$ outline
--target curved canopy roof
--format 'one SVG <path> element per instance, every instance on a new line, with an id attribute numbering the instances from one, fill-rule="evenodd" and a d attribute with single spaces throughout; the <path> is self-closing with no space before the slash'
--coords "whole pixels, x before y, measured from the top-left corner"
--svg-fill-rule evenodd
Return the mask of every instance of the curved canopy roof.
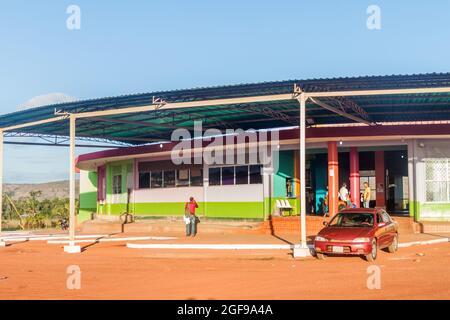
<path id="1" fill-rule="evenodd" d="M 168 91 L 155 92 L 72 102 L 29 109 L 0 116 L 0 127 L 5 128 L 26 123 L 55 117 L 55 110 L 59 113 L 79 113 L 137 107 L 161 104 L 156 108 L 145 112 L 88 117 L 77 119 L 76 135 L 78 139 L 97 140 L 133 145 L 137 145 L 169 140 L 174 129 L 181 128 L 192 130 L 194 121 L 202 121 L 203 129 L 214 128 L 222 130 L 229 129 L 264 129 L 286 127 L 298 125 L 299 117 L 299 105 L 296 99 L 277 100 L 269 99 L 261 99 L 257 102 L 246 102 L 244 98 L 234 103 L 221 104 L 221 100 L 225 99 L 293 94 L 295 86 L 306 92 L 319 92 L 423 88 L 450 87 L 450 73 L 434 73 L 430 74 L 376 76 L 281 81 Z M 317 100 L 307 100 L 306 115 L 308 125 L 336 124 L 354 122 L 347 117 L 330 110 L 335 109 L 343 111 L 348 115 L 373 123 L 382 122 L 450 120 L 450 92 L 416 93 L 396 95 L 372 95 L 337 97 L 324 97 Z M 10 137 L 20 136 L 63 137 L 69 136 L 69 120 L 63 120 L 10 130 L 4 134 Z M 165 103 L 180 103 L 200 101 L 213 100 L 209 105 L 198 106 L 194 104 L 188 108 L 165 108 Z"/>

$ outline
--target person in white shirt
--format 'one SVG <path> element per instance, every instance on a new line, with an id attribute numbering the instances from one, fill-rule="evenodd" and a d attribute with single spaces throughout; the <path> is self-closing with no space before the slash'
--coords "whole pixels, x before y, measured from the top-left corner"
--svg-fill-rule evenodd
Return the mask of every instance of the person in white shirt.
<path id="1" fill-rule="evenodd" d="M 348 206 L 350 201 L 349 196 L 349 191 L 348 191 L 346 183 L 344 182 L 341 187 L 339 192 L 339 196 L 341 200 L 347 203 Z"/>

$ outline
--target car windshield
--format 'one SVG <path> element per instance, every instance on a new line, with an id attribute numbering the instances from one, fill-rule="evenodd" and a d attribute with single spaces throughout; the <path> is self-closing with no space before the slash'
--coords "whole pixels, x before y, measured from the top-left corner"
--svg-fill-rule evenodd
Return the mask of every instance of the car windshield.
<path id="1" fill-rule="evenodd" d="M 335 227 L 373 227 L 374 221 L 374 215 L 370 213 L 339 213 L 331 220 L 329 225 Z"/>

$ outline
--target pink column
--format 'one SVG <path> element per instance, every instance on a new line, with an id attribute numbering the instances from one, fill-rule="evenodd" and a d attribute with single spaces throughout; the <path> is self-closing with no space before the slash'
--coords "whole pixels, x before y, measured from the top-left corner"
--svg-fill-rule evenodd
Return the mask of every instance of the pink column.
<path id="1" fill-rule="evenodd" d="M 339 174 L 338 151 L 337 144 L 334 140 L 328 143 L 328 204 L 329 214 L 332 218 L 338 211 L 338 196 L 339 186 Z"/>
<path id="2" fill-rule="evenodd" d="M 376 207 L 379 207 L 384 208 L 385 206 L 385 168 L 384 155 L 384 151 L 376 151 L 375 154 L 375 168 L 376 190 Z"/>
<path id="3" fill-rule="evenodd" d="M 351 202 L 355 204 L 358 209 L 360 206 L 360 185 L 359 162 L 359 156 L 358 149 L 355 147 L 351 147 L 350 150 L 350 190 Z"/>

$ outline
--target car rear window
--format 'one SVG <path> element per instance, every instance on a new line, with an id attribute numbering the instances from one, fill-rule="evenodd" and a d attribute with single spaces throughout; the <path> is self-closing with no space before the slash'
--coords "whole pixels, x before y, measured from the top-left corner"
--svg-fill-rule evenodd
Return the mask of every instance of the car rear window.
<path id="1" fill-rule="evenodd" d="M 330 221 L 330 226 L 337 227 L 373 227 L 374 223 L 374 215 L 370 213 L 339 213 Z"/>

